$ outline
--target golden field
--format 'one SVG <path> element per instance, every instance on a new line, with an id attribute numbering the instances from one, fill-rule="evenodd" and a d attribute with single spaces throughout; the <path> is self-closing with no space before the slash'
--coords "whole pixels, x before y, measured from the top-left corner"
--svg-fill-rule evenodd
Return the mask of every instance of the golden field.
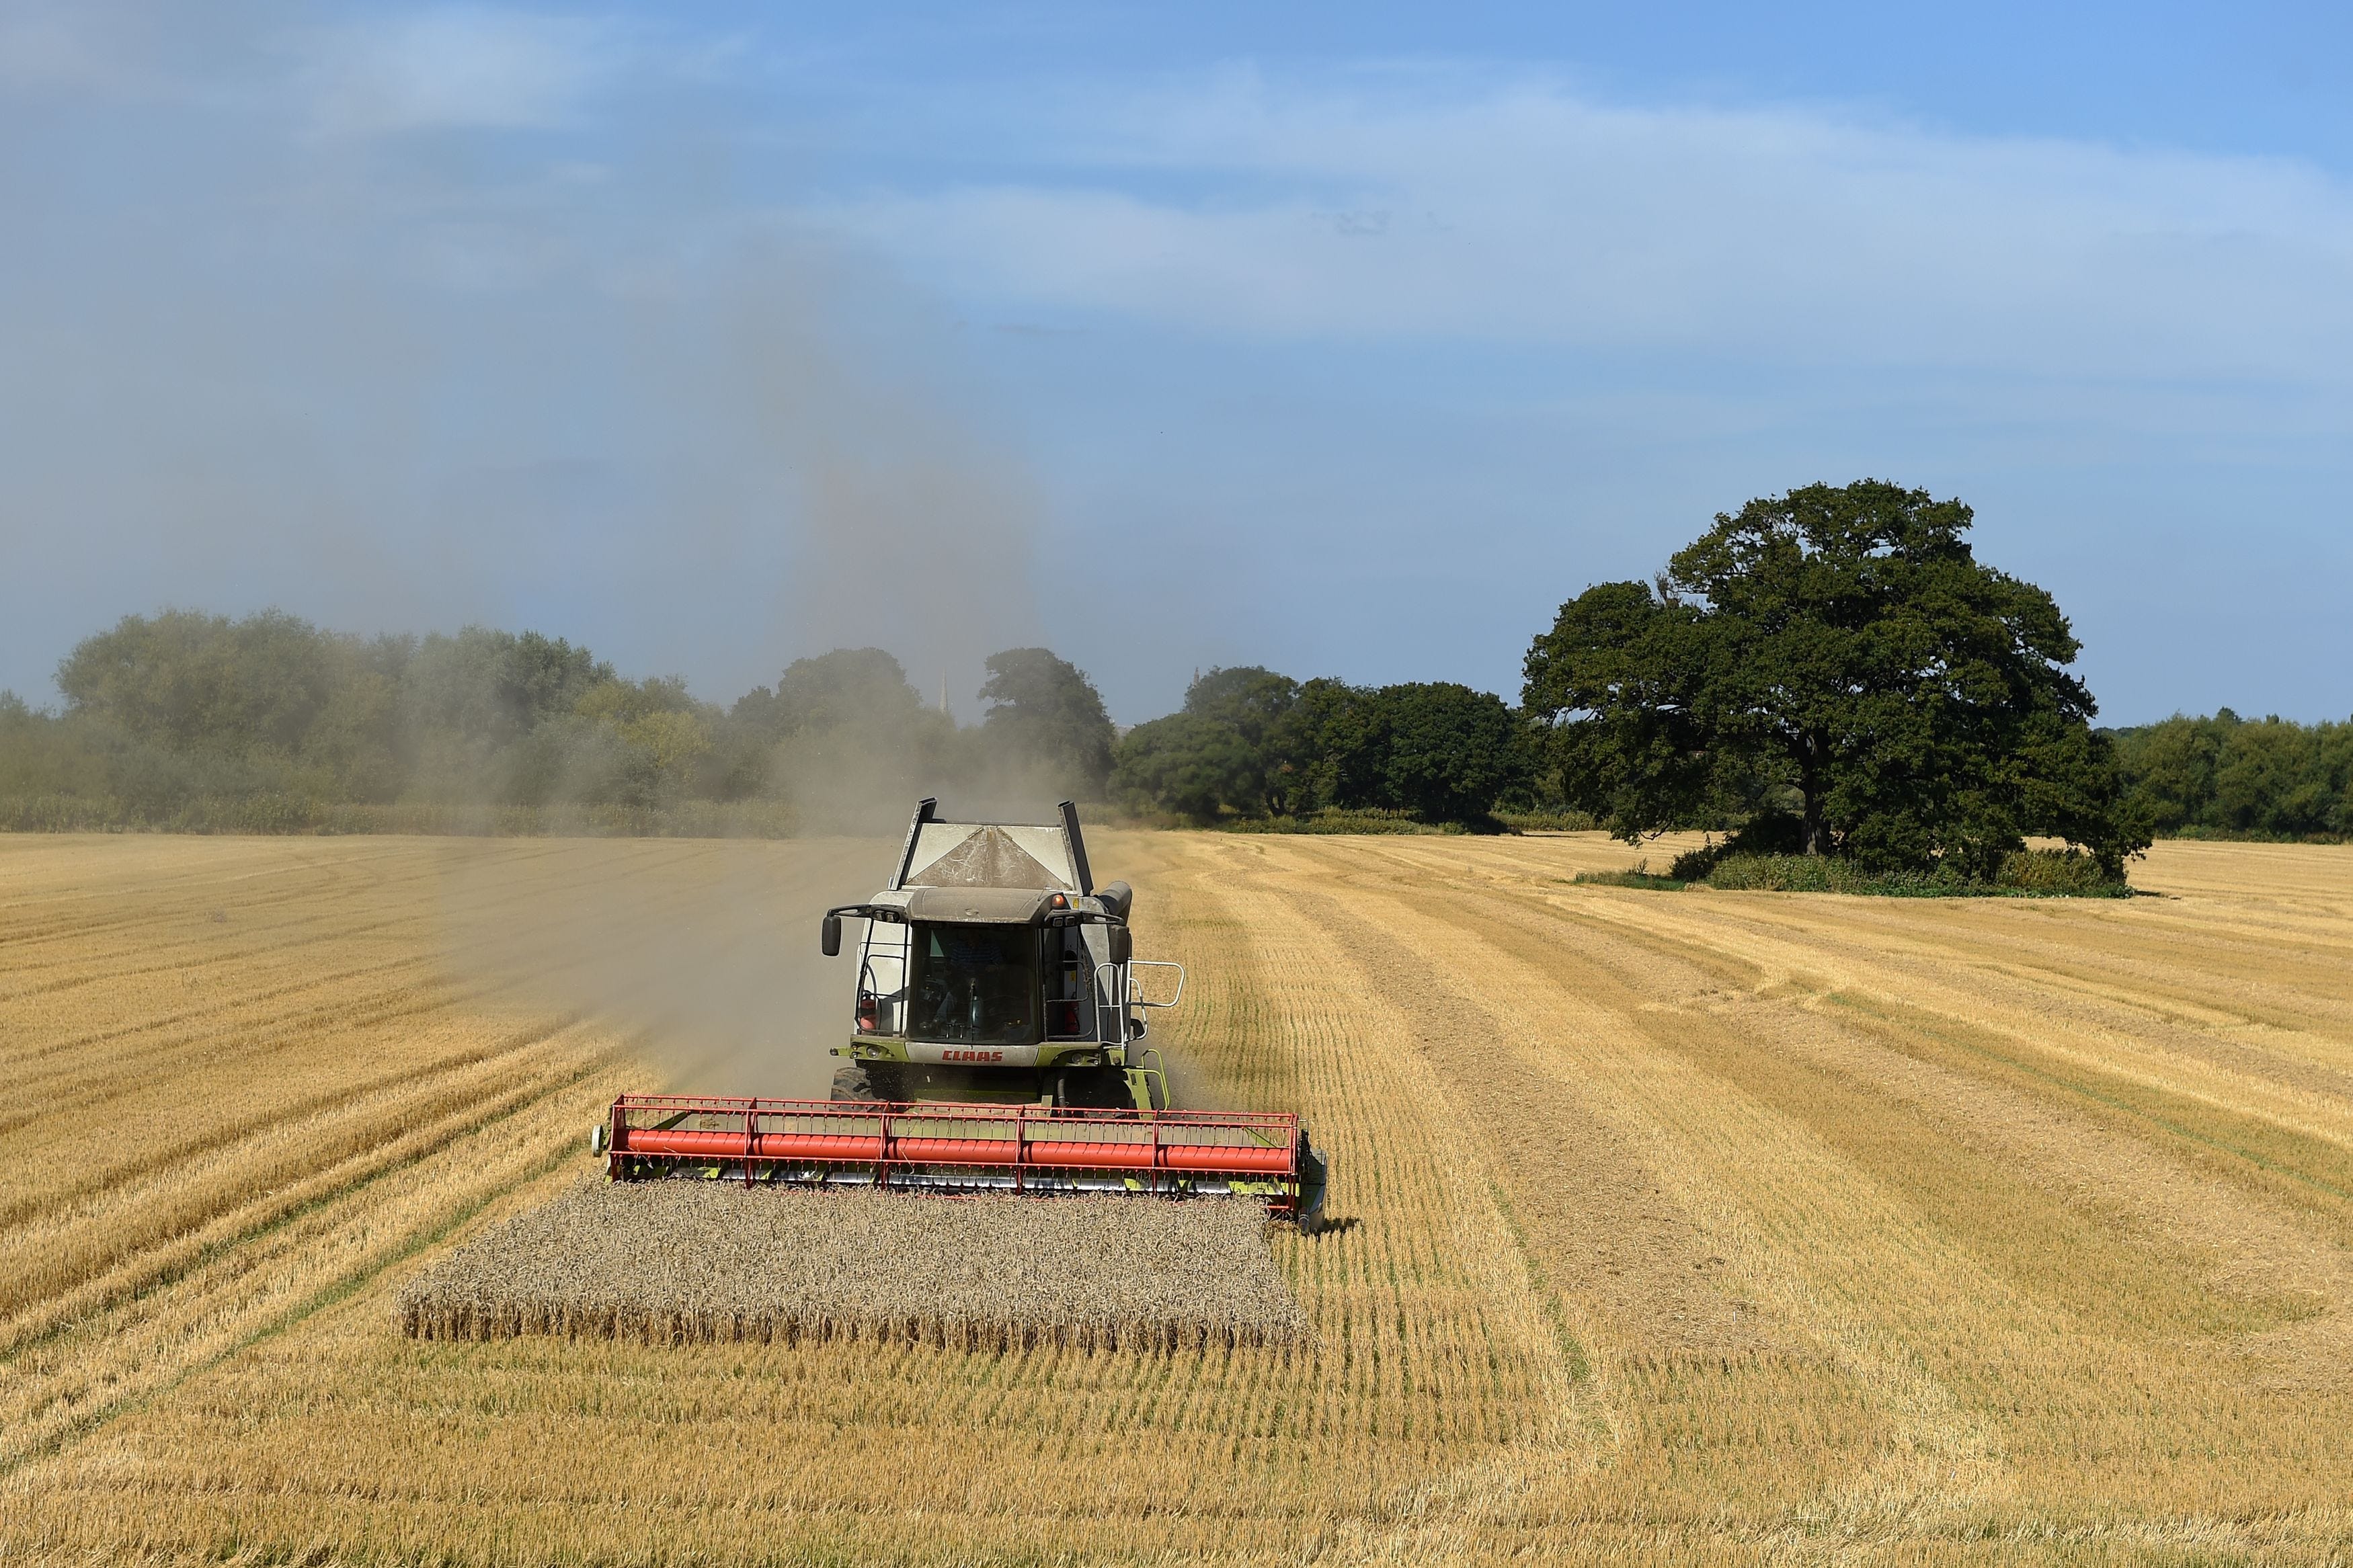
<path id="1" fill-rule="evenodd" d="M 405 1340 L 393 1327 L 395 1294 L 434 1257 L 579 1179 L 597 1108 L 660 1075 L 657 1026 L 502 986 L 461 951 L 548 908 L 617 900 L 688 927 L 721 887 L 859 878 L 871 847 L 845 844 L 0 837 L 0 1561 L 1092 1563 L 2345 1561 L 2353 1536 L 2353 849 L 2164 843 L 2134 873 L 2153 896 L 2126 901 L 1912 900 L 1576 887 L 1573 875 L 1633 858 L 1600 837 L 1337 839 L 1107 835 L 1096 865 L 1138 886 L 1139 952 L 1184 960 L 1193 988 L 1168 1026 L 1200 1094 L 1300 1111 L 1337 1159 L 1330 1234 L 1272 1242 L 1321 1348 L 1183 1354 Z M 549 942 L 549 965 L 613 963 L 589 925 Z M 813 947 L 799 923 L 757 938 Z"/>

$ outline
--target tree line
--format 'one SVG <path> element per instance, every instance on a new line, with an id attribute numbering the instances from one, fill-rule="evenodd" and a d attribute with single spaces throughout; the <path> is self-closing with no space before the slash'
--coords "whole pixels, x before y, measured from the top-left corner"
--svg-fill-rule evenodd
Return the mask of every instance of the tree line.
<path id="1" fill-rule="evenodd" d="M 1989 879 L 2032 837 L 2063 839 L 2111 877 L 2158 832 L 2312 837 L 2353 833 L 2353 725 L 2244 721 L 2229 712 L 2114 731 L 2095 727 L 2093 696 L 2071 669 L 2080 646 L 2051 595 L 1975 558 L 1968 507 L 1881 481 L 1798 489 L 1725 514 L 1651 580 L 1597 584 L 1567 602 L 1528 647 L 1518 703 L 1447 681 L 1363 686 L 1241 666 L 1197 676 L 1177 712 L 1118 733 L 1086 673 L 1046 648 L 1008 648 L 987 658 L 982 721 L 965 727 L 923 702 L 889 652 L 860 647 L 801 659 L 727 706 L 697 700 L 677 678 L 628 679 L 585 647 L 528 631 L 353 638 L 274 610 L 237 620 L 183 610 L 132 616 L 77 646 L 59 668 L 60 712 L 0 692 L 0 826 L 320 826 L 338 809 L 356 826 L 461 807 L 599 813 L 620 826 L 670 820 L 775 830 L 875 827 L 933 788 L 995 800 L 1074 795 L 1166 822 L 1288 826 L 1591 824 L 1635 842 L 1668 829 L 1711 829 L 1723 854 L 1824 857 L 1872 872 Z"/>
<path id="2" fill-rule="evenodd" d="M 1975 557 L 1968 506 L 1883 481 L 1803 487 L 1722 515 L 1651 580 L 1598 584 L 1566 604 L 1528 649 L 1518 706 L 1464 688 L 1424 683 L 1367 689 L 1324 679 L 1299 683 L 1262 668 L 1216 670 L 1194 683 L 1181 713 L 1139 727 L 1121 742 L 1114 787 L 1193 820 L 1295 817 L 1370 806 L 1432 821 L 1482 822 L 1499 811 L 1584 818 L 1632 842 L 1672 829 L 1711 829 L 1722 840 L 1685 863 L 1694 876 L 1727 857 L 1806 856 L 1847 863 L 1861 873 L 1984 884 L 2011 875 L 2029 838 L 2058 838 L 2112 882 L 2157 833 L 2209 832 L 2298 837 L 2353 832 L 2353 729 L 2214 717 L 2117 731 L 2096 727 L 2094 696 L 2072 669 L 2081 645 L 2051 595 Z"/>
<path id="3" fill-rule="evenodd" d="M 177 610 L 132 616 L 78 645 L 58 668 L 63 712 L 37 711 L 13 694 L 0 693 L 0 804 L 18 826 L 316 826 L 332 808 L 384 808 L 343 820 L 439 822 L 459 808 L 574 812 L 628 826 L 697 805 L 739 807 L 733 821 L 809 827 L 861 827 L 903 810 L 907 790 L 944 784 L 992 791 L 1102 795 L 1115 732 L 1099 696 L 1082 672 L 1044 648 L 1008 648 L 988 658 L 983 721 L 969 727 L 924 704 L 893 656 L 877 648 L 842 649 L 801 660 L 726 707 L 695 699 L 679 678 L 627 679 L 588 648 L 541 635 L 470 626 L 457 634 L 358 639 L 272 609 L 241 619 Z"/>
<path id="4" fill-rule="evenodd" d="M 2291 839 L 2353 837 L 2353 721 L 2302 724 L 2273 716 L 2248 721 L 2225 707 L 2211 717 L 2175 716 L 2161 722 L 2113 731 L 2118 763 L 2135 805 L 2158 834 Z"/>
<path id="5" fill-rule="evenodd" d="M 1202 824 L 1223 817 L 1304 820 L 1324 813 L 1382 812 L 1430 823 L 1484 823 L 1499 805 L 1534 805 L 1542 749 L 1523 718 L 1497 697 L 1455 683 L 1407 683 L 1371 689 L 1324 677 L 1301 682 L 1260 667 L 1216 668 L 1192 681 L 1180 712 L 1134 727 L 1115 748 L 1114 795 Z"/>
<path id="6" fill-rule="evenodd" d="M 839 649 L 804 659 L 725 706 L 696 699 L 679 678 L 628 679 L 588 648 L 537 633 L 470 627 L 451 636 L 352 637 L 274 609 L 239 619 L 173 609 L 132 616 L 76 646 L 57 675 L 64 711 L 36 710 L 12 693 L 0 693 L 0 820 L 21 826 L 315 826 L 331 807 L 419 807 L 429 824 L 461 807 L 585 811 L 625 822 L 699 806 L 789 807 L 789 817 L 734 817 L 811 828 L 875 826 L 923 790 L 947 788 L 992 797 L 1070 795 L 1194 823 L 1356 808 L 1434 822 L 1483 821 L 1500 795 L 1525 791 L 1536 755 L 1515 714 L 1495 697 L 1443 682 L 1365 689 L 1330 679 L 1299 683 L 1261 668 L 1217 669 L 1193 682 L 1182 711 L 1120 735 L 1086 673 L 1046 648 L 1011 648 L 988 657 L 981 722 L 965 727 L 922 700 L 895 657 L 879 648 Z"/>

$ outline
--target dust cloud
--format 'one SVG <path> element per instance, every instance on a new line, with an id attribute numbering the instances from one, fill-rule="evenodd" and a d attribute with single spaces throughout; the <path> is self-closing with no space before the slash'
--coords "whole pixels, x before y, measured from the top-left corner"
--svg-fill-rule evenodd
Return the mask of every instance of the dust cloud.
<path id="1" fill-rule="evenodd" d="M 1039 618 L 1029 580 L 1036 511 L 1014 458 L 959 419 L 923 354 L 924 331 L 891 328 L 889 301 L 817 247 L 776 241 L 745 247 L 728 265 L 640 314 L 636 399 L 691 410 L 695 440 L 668 468 L 666 504 L 690 552 L 735 571 L 755 569 L 759 551 L 727 564 L 766 500 L 793 544 L 765 614 L 736 629 L 744 640 L 806 655 L 839 646 L 881 646 L 969 697 L 988 652 L 1034 640 Z M 791 805 L 801 832 L 844 837 L 704 845 L 558 842 L 533 855 L 491 846 L 457 847 L 446 867 L 448 949 L 459 972 L 543 1008 L 594 1016 L 628 1033 L 668 1088 L 687 1091 L 822 1097 L 849 1016 L 852 959 L 821 959 L 816 935 L 822 910 L 880 889 L 914 801 L 949 792 L 951 760 L 976 760 L 941 718 L 926 748 L 908 728 L 852 729 L 803 755 L 779 754 L 773 785 Z M 1051 808 L 1007 778 L 965 797 L 1047 821 Z M 868 323 L 867 353 L 852 353 L 837 323 Z"/>
<path id="2" fill-rule="evenodd" d="M 916 302 L 817 242 L 774 235 L 744 241 L 723 260 L 645 281 L 638 296 L 615 305 L 629 343 L 619 396 L 659 416 L 668 452 L 650 470 L 668 539 L 713 574 L 715 604 L 670 606 L 683 625 L 772 651 L 771 682 L 787 657 L 880 645 L 968 699 L 988 652 L 1034 640 L 1039 618 L 1029 580 L 1038 508 L 1010 447 L 962 417 L 939 328 Z M 459 847 L 448 862 L 448 937 L 453 965 L 499 992 L 557 1012 L 588 1015 L 628 1034 L 663 1088 L 691 1092 L 823 1097 L 849 1020 L 853 958 L 822 959 L 817 946 L 820 914 L 882 887 L 913 802 L 952 783 L 907 733 L 847 733 L 827 749 L 774 758 L 775 785 L 810 837 L 794 842 L 554 843 L 533 854 L 499 847 Z M 768 603 L 727 605 L 727 581 L 766 571 Z M 788 548 L 780 564 L 766 547 L 781 535 Z"/>
<path id="3" fill-rule="evenodd" d="M 828 1049 L 848 1037 L 852 1003 L 854 949 L 828 961 L 818 950 L 818 922 L 825 909 L 869 896 L 886 883 L 898 844 L 881 839 L 825 838 L 782 841 L 573 839 L 452 843 L 444 857 L 441 889 L 447 964 L 453 975 L 493 1002 L 545 1015 L 587 1017 L 625 1036 L 650 1074 L 645 1090 L 823 1099 L 835 1064 Z"/>
<path id="4" fill-rule="evenodd" d="M 800 657 L 843 646 L 892 648 L 927 699 L 969 707 L 986 653 L 1041 640 L 1035 556 L 1040 500 L 1016 429 L 952 314 L 854 242 L 785 217 L 802 170 L 764 162 L 752 194 L 744 146 L 697 118 L 698 94 L 646 101 L 545 163 L 439 155 L 423 132 L 324 131 L 261 80 L 157 99 L 135 122 L 100 93 L 28 89 L 0 64 L 0 128 L 17 144 L 105 149 L 103 180 L 70 162 L 0 159 L 0 206 L 26 243 L 1 249 L 0 531 L 16 552 L 0 599 L 0 681 L 38 698 L 61 650 L 125 614 L 177 605 L 239 616 L 272 605 L 347 633 L 453 631 L 470 623 L 567 637 L 634 675 L 682 674 L 700 697 L 727 702 Z M 285 47 L 293 8 L 276 6 L 231 53 L 253 68 Z"/>
<path id="5" fill-rule="evenodd" d="M 891 801 L 897 813 L 891 835 L 787 839 L 458 839 L 444 844 L 438 871 L 445 967 L 458 983 L 492 1005 L 518 1008 L 533 1017 L 585 1017 L 622 1036 L 648 1074 L 645 1090 L 825 1099 L 838 1061 L 828 1052 L 849 1034 L 860 924 L 846 921 L 842 954 L 828 960 L 819 952 L 818 925 L 826 910 L 862 900 L 889 883 L 913 802 Z M 1230 1098 L 1190 1064 L 1155 1011 L 1152 1044 L 1162 1050 L 1174 1104 L 1207 1110 Z M 949 816 L 1046 821 L 1050 814 L 1033 805 L 1011 811 L 985 809 L 975 796 L 952 796 L 943 803 Z M 1174 971 L 1145 970 L 1138 975 L 1141 993 L 1163 998 L 1173 993 Z M 1095 846 L 1098 879 L 1118 874 Z M 1141 958 L 1170 957 L 1147 946 Z"/>
<path id="6" fill-rule="evenodd" d="M 807 239 L 771 241 L 747 250 L 713 294 L 731 349 L 730 384 L 746 461 L 784 459 L 797 495 L 796 555 L 782 606 L 791 645 L 809 654 L 835 647 L 881 647 L 900 658 L 919 695 L 944 700 L 951 714 L 976 691 L 987 654 L 1039 641 L 1043 624 L 1032 579 L 1042 503 L 1008 432 L 989 430 L 950 392 L 956 379 L 947 328 L 911 297 L 858 279 L 843 254 Z M 845 341 L 839 321 L 864 323 L 863 333 Z"/>

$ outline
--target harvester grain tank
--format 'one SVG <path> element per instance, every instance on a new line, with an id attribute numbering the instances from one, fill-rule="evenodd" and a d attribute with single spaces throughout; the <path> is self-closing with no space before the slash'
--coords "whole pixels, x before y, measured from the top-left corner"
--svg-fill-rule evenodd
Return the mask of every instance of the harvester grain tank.
<path id="1" fill-rule="evenodd" d="M 1065 801 L 1054 824 L 948 822 L 927 798 L 917 806 L 890 884 L 863 901 L 826 911 L 819 943 L 828 958 L 843 952 L 844 921 L 860 921 L 850 1031 L 828 1101 L 623 1096 L 591 1141 L 616 1180 L 682 1175 L 758 1183 L 875 1186 L 938 1193 L 1226 1194 L 1262 1199 L 1271 1214 L 1313 1229 L 1320 1221 L 1328 1166 L 1293 1113 L 1174 1110 L 1146 1017 L 1183 999 L 1182 966 L 1134 957 L 1127 884 L 1095 885 L 1075 806 Z"/>

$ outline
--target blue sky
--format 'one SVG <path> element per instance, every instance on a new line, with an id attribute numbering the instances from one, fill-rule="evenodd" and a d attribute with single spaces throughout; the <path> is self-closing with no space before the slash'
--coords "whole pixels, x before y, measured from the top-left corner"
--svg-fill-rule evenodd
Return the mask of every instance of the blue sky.
<path id="1" fill-rule="evenodd" d="M 1527 640 L 1588 583 L 1649 574 L 1721 510 L 1810 480 L 1894 478 L 1975 505 L 1981 555 L 2053 591 L 2086 643 L 2082 667 L 2113 722 L 2227 705 L 2310 719 L 2353 712 L 2353 21 L 2316 7 L 1900 7 L 1134 6 L 197 7 L 0 3 L 0 683 L 40 701 L 71 642 L 133 609 L 285 607 L 349 630 L 533 625 L 723 700 L 824 647 L 877 640 L 969 716 L 983 653 L 1042 639 L 1091 670 L 1124 721 L 1167 710 L 1196 668 L 1246 661 L 1365 681 L 1450 678 L 1513 695 Z"/>

